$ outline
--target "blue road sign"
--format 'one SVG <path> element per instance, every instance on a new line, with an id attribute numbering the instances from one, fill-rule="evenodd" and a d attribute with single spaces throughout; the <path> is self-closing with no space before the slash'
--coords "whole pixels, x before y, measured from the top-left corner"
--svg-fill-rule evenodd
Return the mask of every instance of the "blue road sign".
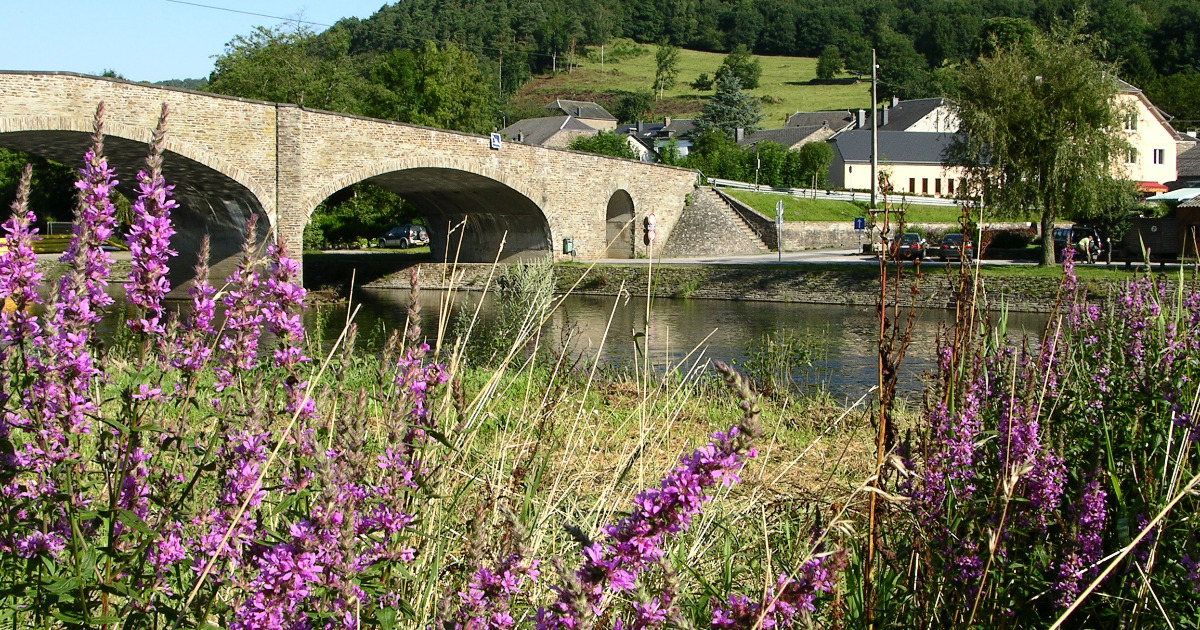
<path id="1" fill-rule="evenodd" d="M 854 230 L 866 230 L 866 219 L 863 217 L 855 217 L 854 220 Z"/>

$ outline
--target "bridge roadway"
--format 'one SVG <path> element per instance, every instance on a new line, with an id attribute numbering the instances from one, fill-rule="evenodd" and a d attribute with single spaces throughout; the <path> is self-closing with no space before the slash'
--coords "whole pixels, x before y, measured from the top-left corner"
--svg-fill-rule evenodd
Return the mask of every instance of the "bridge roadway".
<path id="1" fill-rule="evenodd" d="M 89 144 L 96 104 L 105 102 L 105 151 L 120 180 L 119 190 L 129 197 L 163 102 L 171 108 L 163 170 L 181 206 L 173 216 L 178 233 L 171 243 L 181 255 L 172 262 L 171 282 L 177 289 L 190 279 L 203 235 L 211 235 L 213 272 L 220 273 L 238 252 L 249 216 L 259 215 L 259 242 L 279 241 L 298 254 L 305 226 L 319 203 L 357 182 L 368 182 L 389 189 L 415 205 L 432 227 L 435 258 L 442 258 L 446 232 L 461 224 L 461 249 L 450 254 L 462 261 L 490 262 L 498 253 L 505 262 L 549 253 L 561 259 L 563 239 L 570 238 L 579 257 L 635 258 L 645 253 L 640 225 L 648 212 L 656 213 L 659 243 L 667 242 L 697 181 L 696 171 L 576 152 L 506 143 L 498 150 L 491 148 L 488 137 L 366 118 L 78 74 L 0 71 L 0 146 L 32 153 L 68 165 L 79 165 Z M 459 249 L 458 234 L 450 241 Z"/>

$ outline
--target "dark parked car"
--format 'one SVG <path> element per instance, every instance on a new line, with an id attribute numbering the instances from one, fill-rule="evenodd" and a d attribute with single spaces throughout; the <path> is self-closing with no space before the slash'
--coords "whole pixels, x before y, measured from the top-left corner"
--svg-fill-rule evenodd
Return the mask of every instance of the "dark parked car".
<path id="1" fill-rule="evenodd" d="M 965 260 L 969 261 L 974 259 L 974 255 L 973 244 L 969 239 L 965 239 L 963 233 L 945 235 L 938 249 L 939 258 L 944 261 L 951 260 Z"/>
<path id="2" fill-rule="evenodd" d="M 894 253 L 894 258 L 900 260 L 920 260 L 924 258 L 926 254 L 926 241 L 918 233 L 904 233 L 896 242 Z"/>
<path id="3" fill-rule="evenodd" d="M 408 224 L 395 227 L 378 239 L 378 248 L 397 247 L 404 249 L 413 246 L 429 245 L 430 240 L 428 232 L 424 226 Z"/>
<path id="4" fill-rule="evenodd" d="M 1103 252 L 1103 244 L 1096 229 L 1092 227 L 1082 226 L 1075 226 L 1070 228 L 1056 228 L 1053 232 L 1053 237 L 1056 261 L 1062 261 L 1064 251 L 1068 246 L 1075 251 L 1074 260 L 1078 262 L 1090 259 L 1085 252 L 1079 251 L 1079 242 L 1086 237 L 1090 240 L 1091 261 L 1099 260 Z"/>

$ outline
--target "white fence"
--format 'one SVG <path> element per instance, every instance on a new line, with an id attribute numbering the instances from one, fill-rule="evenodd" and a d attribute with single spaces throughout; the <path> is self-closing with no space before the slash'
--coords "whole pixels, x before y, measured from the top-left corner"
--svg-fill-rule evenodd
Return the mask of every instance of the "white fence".
<path id="1" fill-rule="evenodd" d="M 759 186 L 749 183 L 713 178 L 708 178 L 709 185 L 727 188 L 748 190 L 765 193 L 788 195 L 804 198 L 854 202 L 858 201 L 870 203 L 870 192 L 841 191 L 795 188 L 779 188 L 767 186 Z M 889 197 L 893 204 L 907 204 L 952 207 L 959 207 L 962 202 L 951 198 L 930 197 L 915 195 L 902 194 L 894 194 Z"/>

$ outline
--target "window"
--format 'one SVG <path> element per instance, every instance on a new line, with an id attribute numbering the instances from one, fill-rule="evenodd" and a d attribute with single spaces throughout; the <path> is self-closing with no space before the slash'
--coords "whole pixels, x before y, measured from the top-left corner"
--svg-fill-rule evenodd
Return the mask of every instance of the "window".
<path id="1" fill-rule="evenodd" d="M 953 195 L 955 187 L 955 182 L 954 178 L 947 178 L 947 188 L 948 194 Z"/>
<path id="2" fill-rule="evenodd" d="M 1131 148 L 1127 150 L 1126 161 L 1127 164 L 1136 164 L 1138 157 L 1138 150 L 1135 148 Z"/>
<path id="3" fill-rule="evenodd" d="M 928 194 L 929 190 L 929 182 L 928 178 L 922 178 L 922 194 Z"/>
<path id="4" fill-rule="evenodd" d="M 1137 131 L 1137 116 L 1136 112 L 1129 114 L 1125 116 L 1124 121 L 1124 129 L 1127 131 Z"/>
<path id="5" fill-rule="evenodd" d="M 916 193 L 916 189 L 915 178 L 910 178 L 909 181 L 909 192 L 912 193 Z"/>
<path id="6" fill-rule="evenodd" d="M 934 180 L 934 184 L 935 188 L 934 189 L 936 195 L 941 195 L 942 191 L 942 179 L 938 178 Z"/>
<path id="7" fill-rule="evenodd" d="M 1162 149 L 1152 149 L 1152 158 L 1153 164 L 1157 165 L 1161 165 L 1165 163 L 1165 151 Z"/>

